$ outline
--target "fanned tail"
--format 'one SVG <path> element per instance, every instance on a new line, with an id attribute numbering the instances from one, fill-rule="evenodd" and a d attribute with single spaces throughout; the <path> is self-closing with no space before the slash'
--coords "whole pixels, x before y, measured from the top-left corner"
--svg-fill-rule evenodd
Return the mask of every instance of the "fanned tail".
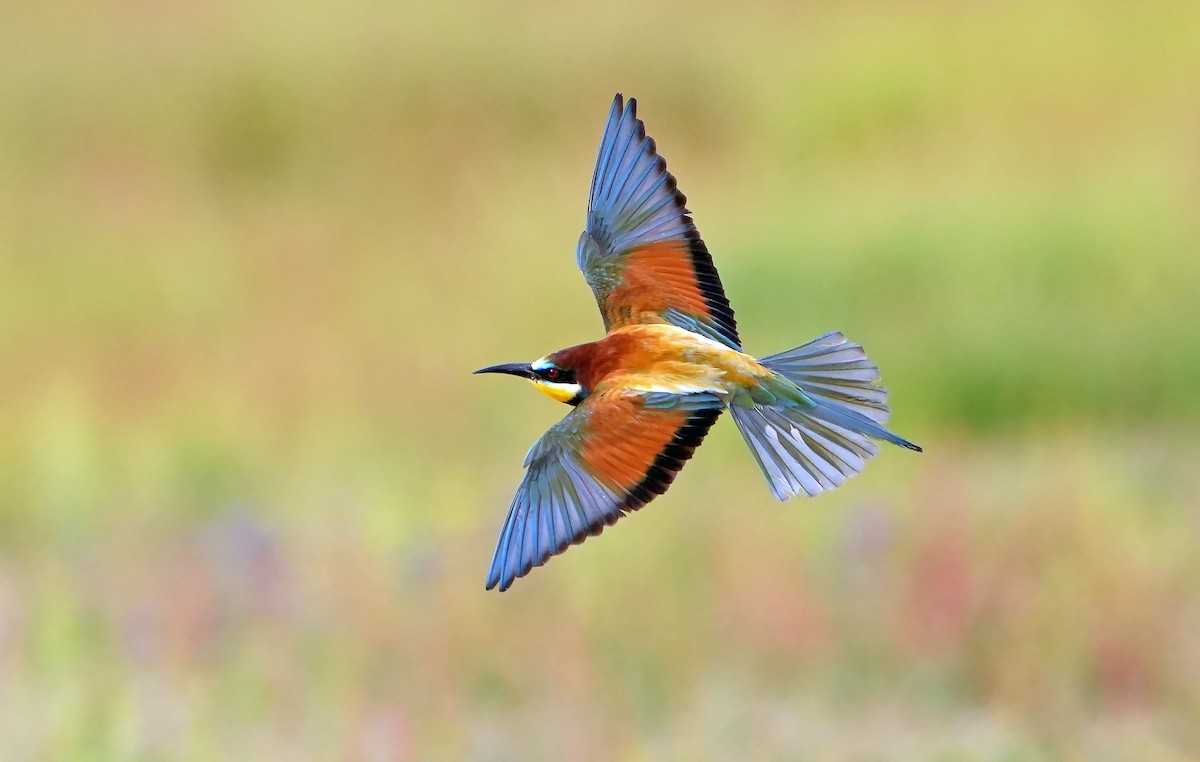
<path id="1" fill-rule="evenodd" d="M 887 402 L 888 390 L 876 383 L 880 378 L 879 369 L 867 356 L 861 345 L 848 342 L 841 332 L 830 332 L 798 347 L 764 358 L 759 362 L 801 387 L 808 395 L 845 406 L 881 424 L 886 422 L 890 412 Z"/>
<path id="2" fill-rule="evenodd" d="M 919 452 L 921 448 L 882 427 L 888 413 L 886 389 L 875 385 L 880 373 L 858 344 L 851 344 L 839 333 L 830 333 L 802 346 L 761 360 L 762 364 L 780 375 L 774 381 L 795 384 L 803 393 L 799 401 L 778 395 L 769 404 L 755 404 L 749 393 L 731 400 L 730 411 L 778 500 L 785 500 L 803 492 L 810 496 L 835 488 L 862 469 L 880 450 L 872 439 L 882 440 Z"/>

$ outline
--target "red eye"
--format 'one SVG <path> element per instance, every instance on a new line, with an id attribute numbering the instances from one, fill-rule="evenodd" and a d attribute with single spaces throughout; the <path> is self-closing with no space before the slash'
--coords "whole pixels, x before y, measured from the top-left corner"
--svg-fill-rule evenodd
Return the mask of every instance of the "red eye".
<path id="1" fill-rule="evenodd" d="M 559 369 L 553 367 L 546 370 L 546 378 L 551 381 L 555 380 L 559 377 L 560 373 Z"/>

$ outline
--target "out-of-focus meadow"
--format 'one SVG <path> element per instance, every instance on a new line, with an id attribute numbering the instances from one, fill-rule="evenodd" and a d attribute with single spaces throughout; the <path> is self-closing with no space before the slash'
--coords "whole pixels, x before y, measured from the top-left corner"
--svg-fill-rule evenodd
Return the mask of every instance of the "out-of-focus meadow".
<path id="1" fill-rule="evenodd" d="M 1194 2 L 953 2 L 604 4 L 323 2 L 83 2 L 8 4 L 0 24 L 0 759 L 443 759 L 1180 760 L 1200 757 L 1200 9 Z M 926 447 L 920 456 L 892 448 L 840 491 L 776 505 L 731 424 L 722 421 L 667 496 L 498 595 L 483 592 L 484 573 L 527 445 L 565 411 L 513 379 L 469 376 L 480 365 L 531 358 L 599 335 L 600 321 L 572 258 L 603 118 L 615 90 L 636 96 L 717 260 L 749 351 L 765 355 L 837 328 L 867 346 L 893 392 L 894 429 Z"/>

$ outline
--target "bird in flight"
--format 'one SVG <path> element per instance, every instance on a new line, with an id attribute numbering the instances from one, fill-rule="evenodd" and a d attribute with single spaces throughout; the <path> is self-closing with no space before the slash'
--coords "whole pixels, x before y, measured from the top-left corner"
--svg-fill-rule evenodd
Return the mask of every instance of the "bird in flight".
<path id="1" fill-rule="evenodd" d="M 577 245 L 577 262 L 596 298 L 607 332 L 604 338 L 557 351 L 533 362 L 492 365 L 475 373 L 505 373 L 526 378 L 543 393 L 574 408 L 536 442 L 525 457 L 526 474 L 509 508 L 485 585 L 505 591 L 519 577 L 664 493 L 722 411 L 729 410 L 777 499 L 785 500 L 803 492 L 811 497 L 841 485 L 879 451 L 874 438 L 917 451 L 922 448 L 886 430 L 887 390 L 876 384 L 881 374 L 861 348 L 836 331 L 786 351 L 759 360 L 743 352 L 733 313 L 714 265 L 672 176 L 636 113 L 636 100 L 616 94 L 607 120 L 590 189 L 586 225 Z"/>

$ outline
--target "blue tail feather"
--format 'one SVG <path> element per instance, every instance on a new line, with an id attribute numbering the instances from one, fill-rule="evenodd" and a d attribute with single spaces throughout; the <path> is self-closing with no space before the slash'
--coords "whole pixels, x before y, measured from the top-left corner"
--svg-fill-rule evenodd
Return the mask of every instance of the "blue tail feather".
<path id="1" fill-rule="evenodd" d="M 840 333 L 830 333 L 794 349 L 762 359 L 762 364 L 777 374 L 769 383 L 774 392 L 782 385 L 798 387 L 799 395 L 739 395 L 728 407 L 777 499 L 784 500 L 803 492 L 810 496 L 838 487 L 847 479 L 862 470 L 880 449 L 871 439 L 879 439 L 920 453 L 921 447 L 887 430 L 882 424 L 888 416 L 887 390 L 875 383 L 879 378 L 878 369 L 858 344 L 849 344 Z"/>

